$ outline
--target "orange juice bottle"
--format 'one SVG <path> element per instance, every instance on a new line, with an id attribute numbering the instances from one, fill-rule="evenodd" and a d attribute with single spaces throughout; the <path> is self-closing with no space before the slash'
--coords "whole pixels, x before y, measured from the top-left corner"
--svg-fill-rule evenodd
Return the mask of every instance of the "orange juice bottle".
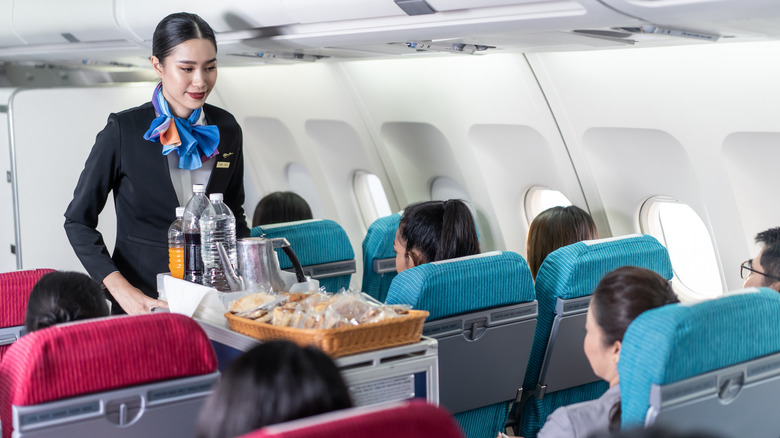
<path id="1" fill-rule="evenodd" d="M 179 279 L 183 278 L 184 270 L 184 242 L 183 221 L 184 207 L 176 207 L 176 219 L 169 228 L 168 232 L 169 254 L 169 269 L 172 276 Z"/>

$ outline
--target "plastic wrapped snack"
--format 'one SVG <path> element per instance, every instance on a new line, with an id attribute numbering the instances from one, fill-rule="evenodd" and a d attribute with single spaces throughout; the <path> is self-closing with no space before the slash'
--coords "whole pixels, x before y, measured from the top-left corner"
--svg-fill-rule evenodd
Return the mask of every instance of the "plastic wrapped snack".
<path id="1" fill-rule="evenodd" d="M 353 325 L 357 325 L 364 314 L 369 310 L 370 306 L 368 302 L 363 298 L 361 294 L 352 292 L 345 292 L 334 295 L 328 308 L 332 310 Z"/>

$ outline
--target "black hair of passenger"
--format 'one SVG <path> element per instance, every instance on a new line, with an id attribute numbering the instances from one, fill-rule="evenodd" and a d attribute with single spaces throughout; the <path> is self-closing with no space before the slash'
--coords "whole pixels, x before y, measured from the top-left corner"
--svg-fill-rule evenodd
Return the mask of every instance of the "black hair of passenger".
<path id="1" fill-rule="evenodd" d="M 294 192 L 288 191 L 277 191 L 264 196 L 258 203 L 254 211 L 252 223 L 252 227 L 268 224 L 281 223 L 301 220 L 312 219 L 313 215 L 310 207 L 304 198 Z"/>
<path id="2" fill-rule="evenodd" d="M 774 227 L 757 234 L 755 239 L 757 243 L 763 243 L 763 248 L 761 254 L 760 263 L 765 273 L 776 278 L 764 276 L 762 285 L 768 286 L 778 281 L 777 278 L 780 278 L 780 227 Z"/>
<path id="3" fill-rule="evenodd" d="M 204 405 L 198 420 L 198 438 L 229 438 L 239 436 L 268 425 L 352 407 L 348 391 L 334 362 L 320 350 L 314 347 L 301 347 L 289 341 L 271 341 L 257 346 L 240 356 L 230 364 Z"/>
<path id="4" fill-rule="evenodd" d="M 214 31 L 205 20 L 195 14 L 183 12 L 169 14 L 159 22 L 153 34 L 152 55 L 158 58 L 160 62 L 164 64 L 164 60 L 176 46 L 184 42 L 194 39 L 206 39 L 212 42 L 216 51 L 217 45 Z"/>
<path id="5" fill-rule="evenodd" d="M 25 328 L 27 332 L 31 332 L 61 323 L 92 318 L 108 316 L 109 311 L 105 295 L 98 282 L 85 274 L 77 272 L 56 271 L 44 275 L 36 282 L 30 294 L 26 311 Z"/>
<path id="6" fill-rule="evenodd" d="M 692 431 L 682 432 L 671 430 L 673 429 L 657 426 L 651 426 L 646 428 L 638 427 L 628 429 L 613 433 L 594 434 L 589 438 L 719 438 L 720 436 L 708 432 L 698 431 Z"/>
<path id="7" fill-rule="evenodd" d="M 679 301 L 668 281 L 652 270 L 633 266 L 623 266 L 606 274 L 597 285 L 592 295 L 590 309 L 593 313 L 594 320 L 603 332 L 603 337 L 602 341 L 605 346 L 611 345 L 618 341 L 622 341 L 628 327 L 633 320 L 645 311 Z M 612 409 L 610 413 L 610 430 L 615 431 L 620 429 L 621 408 L 619 401 Z"/>
<path id="8" fill-rule="evenodd" d="M 445 201 L 430 201 L 411 204 L 405 208 L 399 226 L 399 235 L 405 244 L 407 252 L 411 255 L 415 266 L 430 262 L 472 255 L 481 253 L 474 219 L 468 207 L 462 200 L 453 199 Z M 411 251 L 416 250 L 420 254 L 419 261 L 417 255 Z"/>

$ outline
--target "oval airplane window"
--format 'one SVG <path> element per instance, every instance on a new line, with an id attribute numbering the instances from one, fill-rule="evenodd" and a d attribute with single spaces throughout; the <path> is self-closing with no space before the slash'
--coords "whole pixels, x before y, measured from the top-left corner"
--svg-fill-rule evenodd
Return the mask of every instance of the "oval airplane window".
<path id="1" fill-rule="evenodd" d="M 560 206 L 564 207 L 573 205 L 568 198 L 561 192 L 547 187 L 535 186 L 527 190 L 524 200 L 524 209 L 529 225 L 538 214 L 551 207 Z"/>
<path id="2" fill-rule="evenodd" d="M 310 207 L 314 218 L 320 218 L 324 217 L 324 213 L 316 185 L 308 171 L 303 165 L 296 163 L 292 163 L 288 165 L 286 173 L 290 190 L 297 193 L 306 200 Z"/>
<path id="3" fill-rule="evenodd" d="M 354 190 L 364 223 L 367 227 L 379 218 L 391 215 L 392 213 L 388 200 L 381 181 L 376 175 L 363 171 L 356 171 L 354 179 Z"/>
<path id="4" fill-rule="evenodd" d="M 693 300 L 717 297 L 723 293 L 723 287 L 713 244 L 707 228 L 698 214 L 689 205 L 670 198 L 654 197 L 647 200 L 640 209 L 640 227 L 643 233 L 650 234 L 659 240 L 668 250 L 672 264 L 674 275 L 672 283 L 681 300 Z"/>

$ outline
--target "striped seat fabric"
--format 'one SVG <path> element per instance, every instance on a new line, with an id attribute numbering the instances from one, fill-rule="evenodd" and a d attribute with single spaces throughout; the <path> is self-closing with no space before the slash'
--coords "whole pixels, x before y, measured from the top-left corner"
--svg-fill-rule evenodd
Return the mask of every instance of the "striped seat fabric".
<path id="1" fill-rule="evenodd" d="M 173 379 L 214 373 L 217 368 L 216 356 L 209 340 L 202 328 L 193 320 L 183 315 L 168 313 L 156 313 L 147 315 L 111 317 L 74 322 L 42 329 L 26 335 L 12 345 L 0 364 L 0 418 L 3 438 L 10 438 L 12 434 L 12 408 L 38 405 L 78 396 Z"/>
<path id="2" fill-rule="evenodd" d="M 6 335 L 0 336 L 0 357 L 1 359 L 12 342 L 17 339 L 17 335 L 23 331 L 28 300 L 33 287 L 42 276 L 56 270 L 50 269 L 36 269 L 32 270 L 28 270 L 0 273 L 0 328 L 5 328 L 16 327 L 17 329 Z"/>
<path id="3" fill-rule="evenodd" d="M 355 272 L 355 253 L 345 230 L 337 223 L 331 220 L 323 219 L 308 220 L 265 225 L 255 227 L 250 230 L 250 237 L 260 237 L 275 238 L 282 237 L 286 238 L 304 268 L 304 272 L 314 271 L 312 277 L 319 280 L 320 286 L 331 292 L 338 292 L 341 288 L 349 289 L 351 274 Z M 348 267 L 349 274 L 330 275 L 319 276 L 317 267 L 336 262 L 348 262 L 352 262 Z M 293 267 L 289 257 L 280 249 L 276 249 L 281 269 L 289 269 Z M 345 272 L 342 266 L 339 272 Z"/>
<path id="4" fill-rule="evenodd" d="M 330 438 L 357 437 L 388 438 L 427 438 L 431 437 L 452 438 L 463 438 L 462 433 L 450 415 L 443 409 L 419 400 L 413 400 L 397 404 L 377 405 L 353 408 L 301 419 L 267 427 L 244 435 L 239 438 L 300 438 L 307 437 Z"/>
<path id="5" fill-rule="evenodd" d="M 400 223 L 401 213 L 395 214 L 377 219 L 370 226 L 362 243 L 363 257 L 363 275 L 362 290 L 378 300 L 384 302 L 391 283 L 397 274 L 394 265 L 395 252 L 394 247 L 394 239 Z M 379 260 L 389 265 L 387 273 L 379 264 Z"/>
<path id="6" fill-rule="evenodd" d="M 693 304 L 674 304 L 645 312 L 634 320 L 624 336 L 618 369 L 620 376 L 622 427 L 626 428 L 645 425 L 654 385 L 668 385 L 688 378 L 689 382 L 665 392 L 672 402 L 663 401 L 657 419 L 660 425 L 676 429 L 702 431 L 725 437 L 776 437 L 780 435 L 780 419 L 777 415 L 778 376 L 780 372 L 780 294 L 768 288 L 744 290 L 714 299 Z"/>
<path id="7" fill-rule="evenodd" d="M 386 300 L 388 304 L 409 304 L 414 308 L 430 312 L 426 327 L 431 326 L 435 321 L 459 315 L 466 315 L 460 325 L 470 325 L 466 320 L 484 310 L 525 303 L 533 303 L 532 325 L 527 337 L 527 347 L 525 355 L 516 360 L 524 364 L 530 350 L 530 341 L 536 322 L 535 298 L 530 270 L 524 259 L 516 252 L 494 252 L 424 264 L 404 271 L 397 275 L 390 286 Z M 516 395 L 515 390 L 522 382 L 522 365 L 515 368 L 518 372 L 516 387 L 504 401 L 459 412 L 454 410 L 456 419 L 468 438 L 495 438 L 498 431 L 503 431 L 509 411 L 510 402 Z M 439 353 L 441 403 L 445 406 L 449 406 L 444 394 L 449 391 L 447 375 L 462 372 L 463 368 L 479 361 L 464 360 L 455 353 L 448 352 L 445 344 L 440 338 Z M 465 342 L 482 351 L 481 357 L 501 363 L 507 349 L 519 349 L 523 339 L 512 339 L 507 343 L 494 342 L 494 338 L 485 335 L 476 342 Z M 470 374 L 476 378 L 481 371 L 477 370 Z M 477 329 L 463 326 L 464 330 L 472 329 L 474 336 Z M 508 370 L 506 378 L 511 378 L 512 372 Z M 506 362 L 516 365 L 517 361 L 511 360 Z"/>
<path id="8" fill-rule="evenodd" d="M 550 413 L 560 406 L 598 398 L 608 387 L 606 382 L 598 381 L 542 394 L 536 391 L 549 345 L 554 345 L 550 336 L 558 336 L 559 345 L 566 344 L 560 339 L 565 338 L 573 347 L 571 353 L 565 354 L 566 366 L 572 374 L 579 372 L 586 375 L 592 372 L 582 349 L 584 338 L 584 311 L 579 317 L 583 320 L 570 332 L 553 331 L 558 299 L 572 299 L 590 296 L 598 283 L 605 274 L 619 267 L 631 265 L 653 270 L 666 279 L 671 279 L 673 275 L 671 262 L 666 248 L 650 235 L 635 234 L 626 236 L 579 242 L 555 250 L 546 257 L 537 274 L 535 285 L 536 296 L 539 304 L 538 322 L 523 388 L 526 393 L 533 392 L 537 394 L 527 401 L 522 411 L 521 435 L 530 438 L 534 438 Z M 575 363 L 583 370 L 571 370 Z M 555 365 L 548 361 L 547 368 Z"/>

